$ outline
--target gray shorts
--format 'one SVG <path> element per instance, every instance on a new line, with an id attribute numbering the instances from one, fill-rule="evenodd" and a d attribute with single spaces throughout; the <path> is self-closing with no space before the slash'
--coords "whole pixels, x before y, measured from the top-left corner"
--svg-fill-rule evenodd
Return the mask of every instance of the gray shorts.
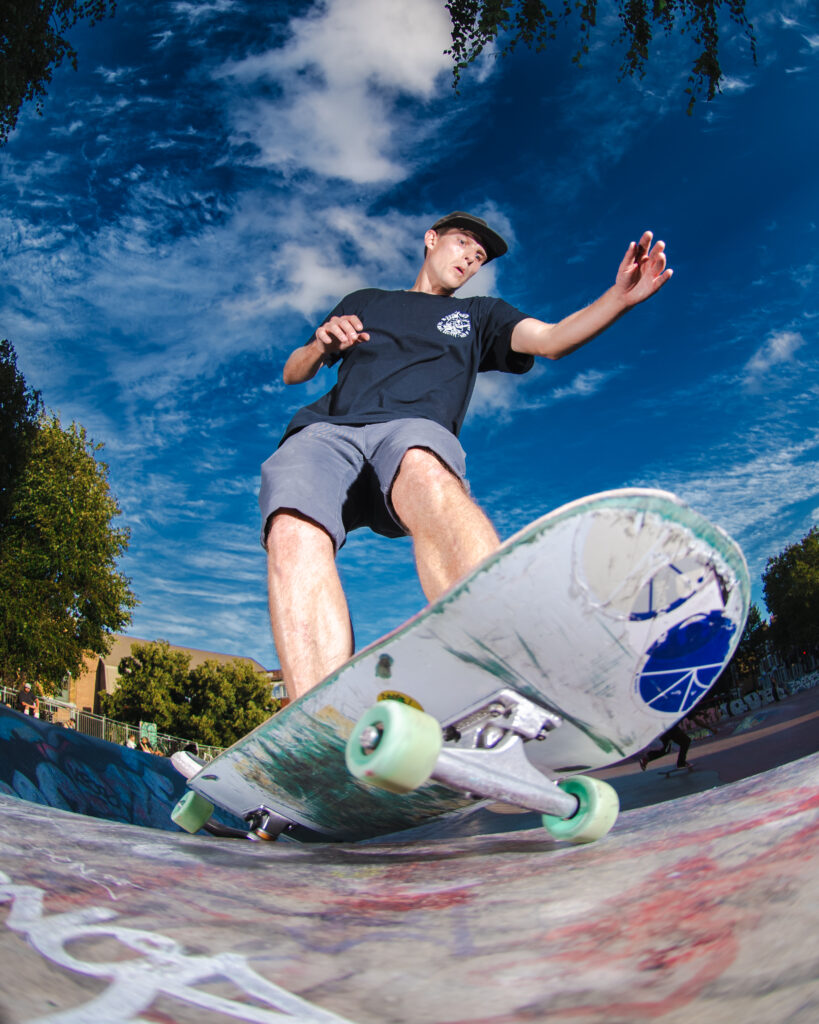
<path id="1" fill-rule="evenodd" d="M 457 438 L 447 429 L 431 420 L 411 418 L 360 426 L 323 423 L 310 424 L 289 437 L 262 465 L 259 500 L 262 523 L 262 543 L 264 547 L 271 515 L 280 510 L 296 511 L 324 528 L 334 541 L 336 550 L 340 549 L 350 531 L 365 526 L 387 537 L 403 536 L 407 532 L 395 514 L 390 499 L 390 491 L 404 455 L 411 447 L 430 450 L 463 482 L 465 477 L 465 454 Z"/>

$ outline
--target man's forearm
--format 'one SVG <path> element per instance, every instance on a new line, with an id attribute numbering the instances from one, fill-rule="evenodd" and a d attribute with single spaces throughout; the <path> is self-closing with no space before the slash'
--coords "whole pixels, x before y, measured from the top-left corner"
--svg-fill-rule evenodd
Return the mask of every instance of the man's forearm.
<path id="1" fill-rule="evenodd" d="M 629 308 L 613 286 L 591 304 L 569 315 L 551 327 L 547 337 L 547 345 L 553 353 L 549 358 L 558 359 L 573 352 L 595 338 L 620 318 Z"/>
<path id="2" fill-rule="evenodd" d="M 556 360 L 575 351 L 597 336 L 610 326 L 630 308 L 624 301 L 613 286 L 591 304 L 553 324 L 533 319 L 524 320 L 514 328 L 511 347 L 516 351 Z"/>
<path id="3" fill-rule="evenodd" d="M 309 343 L 293 351 L 286 362 L 283 373 L 284 384 L 294 384 L 303 383 L 313 378 L 324 363 L 324 348 L 313 338 Z"/>

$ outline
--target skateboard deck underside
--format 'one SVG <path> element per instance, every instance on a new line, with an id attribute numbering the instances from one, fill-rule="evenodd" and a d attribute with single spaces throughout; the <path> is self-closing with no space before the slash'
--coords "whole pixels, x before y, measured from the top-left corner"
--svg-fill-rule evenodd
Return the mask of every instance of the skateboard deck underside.
<path id="1" fill-rule="evenodd" d="M 239 816 L 264 805 L 307 827 L 337 838 L 358 839 L 404 829 L 427 819 L 473 806 L 475 801 L 433 782 L 410 794 L 398 795 L 362 785 L 347 773 L 343 748 L 359 716 L 387 692 L 408 696 L 445 724 L 507 687 L 562 717 L 564 723 L 542 742 L 530 741 L 525 748 L 532 765 L 557 778 L 610 764 L 639 751 L 678 720 L 707 692 L 736 648 L 747 616 L 750 588 L 743 556 L 728 536 L 667 492 L 629 489 L 583 498 L 538 520 L 512 538 L 449 593 L 394 632 L 362 651 L 315 689 L 229 748 L 191 781 L 192 788 Z"/>

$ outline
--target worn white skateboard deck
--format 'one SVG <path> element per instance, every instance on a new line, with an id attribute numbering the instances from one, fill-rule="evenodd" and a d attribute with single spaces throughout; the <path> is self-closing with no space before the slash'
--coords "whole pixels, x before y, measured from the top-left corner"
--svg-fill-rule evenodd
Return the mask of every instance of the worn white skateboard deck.
<path id="1" fill-rule="evenodd" d="M 743 553 L 726 534 L 668 492 L 630 488 L 583 498 L 542 517 L 510 539 L 461 583 L 395 631 L 359 653 L 305 697 L 294 702 L 215 759 L 190 781 L 191 788 L 240 817 L 263 805 L 297 823 L 335 838 L 358 839 L 395 831 L 476 803 L 434 781 L 405 796 L 374 789 L 350 777 L 344 764 L 344 747 L 359 716 L 385 694 L 397 693 L 411 699 L 445 725 L 506 687 L 561 717 L 563 723 L 544 740 L 525 743 L 525 751 L 534 767 L 556 778 L 608 765 L 639 751 L 688 712 L 708 691 L 733 653 L 744 628 L 751 592 Z"/>

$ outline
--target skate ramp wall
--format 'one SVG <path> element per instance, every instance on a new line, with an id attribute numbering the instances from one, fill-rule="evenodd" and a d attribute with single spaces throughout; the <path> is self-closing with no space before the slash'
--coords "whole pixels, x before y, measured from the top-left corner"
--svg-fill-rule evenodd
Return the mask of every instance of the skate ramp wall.
<path id="1" fill-rule="evenodd" d="M 0 707 L 0 792 L 54 808 L 141 826 L 178 831 L 169 818 L 170 811 L 185 791 L 184 780 L 167 759 L 91 737 Z"/>

